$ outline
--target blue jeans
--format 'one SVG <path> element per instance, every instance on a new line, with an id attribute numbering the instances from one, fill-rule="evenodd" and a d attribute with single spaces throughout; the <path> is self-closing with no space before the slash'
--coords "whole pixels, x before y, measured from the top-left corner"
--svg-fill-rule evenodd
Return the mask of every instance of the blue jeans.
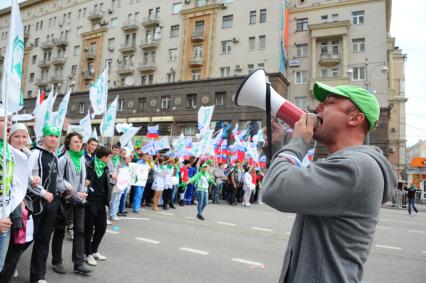
<path id="1" fill-rule="evenodd" d="M 120 198 L 122 194 L 122 192 L 113 192 L 111 197 L 109 213 L 110 213 L 110 218 L 115 218 L 117 215 L 119 207 L 120 202 Z"/>
<path id="2" fill-rule="evenodd" d="M 411 214 L 411 208 L 413 208 L 416 213 L 418 212 L 416 207 L 415 204 L 415 200 L 414 198 L 412 199 L 408 199 L 408 209 L 410 216 Z"/>
<path id="3" fill-rule="evenodd" d="M 2 270 L 4 265 L 5 260 L 9 245 L 10 239 L 10 228 L 6 233 L 0 234 L 0 270 Z"/>
<path id="4" fill-rule="evenodd" d="M 176 195 L 178 190 L 178 186 L 176 185 L 174 185 L 172 189 L 171 199 L 171 203 L 174 205 L 176 201 Z"/>
<path id="5" fill-rule="evenodd" d="M 119 207 L 119 213 L 124 213 L 125 209 L 127 195 L 128 189 L 127 187 L 123 192 L 121 196 Z"/>
<path id="6" fill-rule="evenodd" d="M 132 208 L 134 212 L 139 212 L 141 205 L 142 198 L 144 190 L 144 187 L 142 186 L 134 186 L 134 192 Z"/>
<path id="7" fill-rule="evenodd" d="M 201 191 L 197 191 L 198 201 L 197 209 L 198 213 L 198 215 L 202 215 L 203 210 L 204 210 L 207 205 L 208 197 L 208 192 Z"/>
<path id="8" fill-rule="evenodd" d="M 216 203 L 220 203 L 221 196 L 223 185 L 223 183 L 218 183 L 220 184 L 217 184 L 215 188 L 213 190 L 213 202 Z"/>

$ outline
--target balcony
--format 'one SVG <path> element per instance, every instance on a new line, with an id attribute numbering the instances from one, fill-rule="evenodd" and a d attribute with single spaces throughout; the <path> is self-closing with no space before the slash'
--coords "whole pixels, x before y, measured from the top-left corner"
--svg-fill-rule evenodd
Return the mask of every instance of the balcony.
<path id="1" fill-rule="evenodd" d="M 48 50 L 53 48 L 53 46 L 54 46 L 52 41 L 50 40 L 46 40 L 48 41 L 45 41 L 40 44 L 40 48 L 44 50 Z"/>
<path id="2" fill-rule="evenodd" d="M 321 54 L 320 57 L 319 64 L 322 66 L 331 67 L 341 63 L 341 56 L 337 54 Z"/>
<path id="3" fill-rule="evenodd" d="M 36 80 L 35 84 L 40 87 L 43 86 L 47 86 L 49 83 L 47 78 L 45 77 L 46 78 L 42 78 L 36 79 Z"/>
<path id="4" fill-rule="evenodd" d="M 45 69 L 50 68 L 51 63 L 50 60 L 41 60 L 43 61 L 39 61 L 38 66 L 40 68 Z"/>
<path id="5" fill-rule="evenodd" d="M 205 39 L 204 34 L 204 32 L 202 31 L 194 31 L 191 38 L 192 42 L 199 42 L 204 40 Z"/>
<path id="6" fill-rule="evenodd" d="M 142 26 L 146 27 L 146 28 L 150 27 L 154 27 L 159 25 L 160 24 L 160 20 L 159 16 L 149 16 L 144 18 L 142 22 Z"/>
<path id="7" fill-rule="evenodd" d="M 138 30 L 139 26 L 139 23 L 135 20 L 130 20 L 123 22 L 121 29 L 125 32 L 130 32 Z"/>
<path id="8" fill-rule="evenodd" d="M 94 60 L 96 58 L 96 54 L 95 50 L 90 50 L 90 49 L 86 51 L 85 55 L 87 60 Z"/>
<path id="9" fill-rule="evenodd" d="M 159 45 L 160 39 L 155 39 L 153 40 L 146 40 L 141 42 L 140 47 L 140 48 L 144 50 L 145 49 L 154 49 L 158 47 Z"/>
<path id="10" fill-rule="evenodd" d="M 134 68 L 133 64 L 123 64 L 121 65 L 120 65 L 117 71 L 118 74 L 121 75 L 129 75 L 134 73 Z"/>
<path id="11" fill-rule="evenodd" d="M 95 76 L 95 73 L 93 72 L 91 72 L 87 70 L 83 72 L 82 75 L 83 79 L 87 81 L 88 80 L 93 80 Z"/>
<path id="12" fill-rule="evenodd" d="M 68 44 L 68 39 L 66 38 L 64 38 L 60 37 L 62 38 L 57 38 L 53 40 L 53 43 L 55 46 L 65 48 Z"/>
<path id="13" fill-rule="evenodd" d="M 155 62 L 148 62 L 144 63 L 140 63 L 138 67 L 138 71 L 142 73 L 150 73 L 155 72 L 157 68 L 155 64 Z"/>
<path id="14" fill-rule="evenodd" d="M 66 61 L 66 58 L 63 56 L 58 56 L 60 57 L 56 57 L 51 60 L 51 63 L 54 65 L 64 65 Z"/>
<path id="15" fill-rule="evenodd" d="M 90 12 L 87 18 L 91 21 L 93 22 L 97 22 L 103 19 L 103 17 L 105 13 L 104 11 L 98 10 L 94 10 Z"/>
<path id="16" fill-rule="evenodd" d="M 133 41 L 133 43 L 125 44 L 121 44 L 120 47 L 119 51 L 123 53 L 134 53 L 136 50 L 136 45 Z"/>
<path id="17" fill-rule="evenodd" d="M 204 65 L 203 59 L 200 57 L 194 57 L 190 62 L 190 66 L 193 67 L 200 67 Z"/>
<path id="18" fill-rule="evenodd" d="M 49 82 L 50 84 L 54 84 L 61 83 L 63 82 L 63 78 L 62 75 L 55 75 L 53 76 L 52 76 Z"/>

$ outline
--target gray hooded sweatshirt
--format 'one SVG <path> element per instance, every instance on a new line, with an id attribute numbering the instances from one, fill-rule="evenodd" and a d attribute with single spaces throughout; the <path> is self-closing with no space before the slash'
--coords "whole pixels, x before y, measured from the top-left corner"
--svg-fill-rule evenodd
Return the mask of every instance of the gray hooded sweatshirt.
<path id="1" fill-rule="evenodd" d="M 286 252 L 279 282 L 360 282 L 363 275 L 363 269 L 372 245 L 381 205 L 391 199 L 397 185 L 397 181 L 390 164 L 377 147 L 362 145 L 343 149 L 330 155 L 323 160 L 312 163 L 306 168 L 298 166 L 309 148 L 302 138 L 293 138 L 290 142 L 276 153 L 262 185 L 262 199 L 270 206 L 280 211 L 297 213 L 292 229 Z"/>

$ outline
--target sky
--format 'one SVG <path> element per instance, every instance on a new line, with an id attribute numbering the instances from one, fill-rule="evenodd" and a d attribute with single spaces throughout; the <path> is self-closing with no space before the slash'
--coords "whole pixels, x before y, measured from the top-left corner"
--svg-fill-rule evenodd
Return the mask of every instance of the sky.
<path id="1" fill-rule="evenodd" d="M 424 36 L 426 27 L 426 0 L 392 0 L 392 7 L 391 30 L 391 36 L 396 38 L 396 45 L 400 47 L 407 56 L 407 60 L 405 64 L 405 94 L 408 99 L 406 106 L 406 130 L 407 146 L 411 146 L 420 140 L 426 140 L 426 91 L 423 90 L 422 83 L 426 83 L 426 37 Z M 10 0 L 0 0 L 0 10 L 10 4 Z"/>

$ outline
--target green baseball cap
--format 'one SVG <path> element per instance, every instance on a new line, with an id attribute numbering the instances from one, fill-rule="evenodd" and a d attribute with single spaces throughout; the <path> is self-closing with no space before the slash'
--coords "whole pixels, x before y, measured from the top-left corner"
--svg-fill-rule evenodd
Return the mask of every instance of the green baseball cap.
<path id="1" fill-rule="evenodd" d="M 61 135 L 61 130 L 59 128 L 52 126 L 47 126 L 43 128 L 43 136 L 55 136 L 60 137 Z"/>
<path id="2" fill-rule="evenodd" d="M 380 107 L 376 97 L 368 91 L 358 86 L 350 85 L 340 85 L 335 87 L 327 85 L 323 83 L 319 82 L 314 82 L 313 93 L 316 99 L 320 101 L 324 101 L 329 94 L 333 94 L 344 97 L 352 101 L 357 107 L 365 116 L 370 126 L 370 131 L 375 128 L 375 127 L 380 115 Z"/>

